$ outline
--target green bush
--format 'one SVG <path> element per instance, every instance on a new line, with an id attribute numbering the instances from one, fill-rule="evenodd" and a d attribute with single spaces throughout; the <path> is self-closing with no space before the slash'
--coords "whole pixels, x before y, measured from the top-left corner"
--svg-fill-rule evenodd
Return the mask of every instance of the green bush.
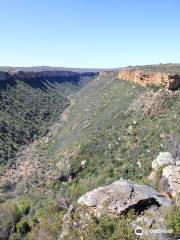
<path id="1" fill-rule="evenodd" d="M 16 225 L 16 230 L 18 235 L 23 236 L 27 234 L 31 229 L 29 225 L 28 220 L 27 220 L 24 218 L 22 218 Z"/>
<path id="2" fill-rule="evenodd" d="M 21 216 L 21 215 L 18 208 L 17 204 L 13 202 L 8 202 L 4 204 L 1 204 L 0 207 L 0 239 L 5 240 L 9 238 L 10 234 L 14 232 L 17 222 L 20 220 Z"/>
<path id="3" fill-rule="evenodd" d="M 47 201 L 43 202 L 39 208 L 37 208 L 31 220 L 31 232 L 28 233 L 27 238 L 29 240 L 37 240 L 35 239 L 44 240 L 44 239 L 51 240 L 58 239 L 58 237 L 61 231 L 62 227 L 62 222 L 64 211 L 60 210 L 58 205 L 55 201 L 51 200 L 52 201 Z"/>
<path id="4" fill-rule="evenodd" d="M 30 199 L 26 197 L 21 199 L 18 201 L 18 206 L 19 210 L 22 215 L 27 215 L 29 213 L 30 209 Z"/>
<path id="5" fill-rule="evenodd" d="M 172 229 L 173 231 L 173 233 L 179 233 L 180 231 L 180 207 L 178 206 L 173 206 L 167 213 L 165 218 L 165 222 L 167 226 L 168 229 Z"/>
<path id="6" fill-rule="evenodd" d="M 44 240 L 45 239 L 50 240 L 57 239 L 61 231 L 62 227 L 62 222 L 64 211 L 59 207 L 58 203 L 54 200 L 43 200 L 39 203 L 32 200 L 26 196 L 17 200 L 17 204 L 13 201 L 8 202 L 0 205 L 0 239 L 3 240 L 8 240 L 6 239 L 14 240 L 27 239 L 32 240 L 40 239 Z"/>

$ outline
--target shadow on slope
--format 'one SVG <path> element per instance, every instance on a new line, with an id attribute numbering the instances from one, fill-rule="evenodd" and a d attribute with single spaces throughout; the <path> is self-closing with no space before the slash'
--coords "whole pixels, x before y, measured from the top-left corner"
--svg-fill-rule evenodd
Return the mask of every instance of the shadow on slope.
<path id="1" fill-rule="evenodd" d="M 34 88 L 39 88 L 45 91 L 47 90 L 47 85 L 51 85 L 52 88 L 54 84 L 59 84 L 67 82 L 71 83 L 77 86 L 81 86 L 81 87 L 91 80 L 91 78 L 96 76 L 98 73 L 89 72 L 83 73 L 74 72 L 66 71 L 53 71 L 33 72 L 26 72 L 21 71 L 11 74 L 4 72 L 0 72 L 0 88 L 2 89 L 6 89 L 8 85 L 14 86 L 17 79 L 25 82 L 27 84 Z"/>

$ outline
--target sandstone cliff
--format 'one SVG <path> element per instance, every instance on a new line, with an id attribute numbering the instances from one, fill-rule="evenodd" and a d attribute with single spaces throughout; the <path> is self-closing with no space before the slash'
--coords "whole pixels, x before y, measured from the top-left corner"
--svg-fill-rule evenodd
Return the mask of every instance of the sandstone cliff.
<path id="1" fill-rule="evenodd" d="M 164 86 L 168 89 L 171 90 L 175 90 L 179 88 L 180 86 L 180 75 L 178 74 L 167 73 L 157 72 L 151 72 L 140 70 L 133 69 L 129 68 L 124 68 L 119 72 L 118 77 L 120 79 L 131 81 L 132 81 L 143 86 L 154 85 L 160 85 Z"/>
<path id="2" fill-rule="evenodd" d="M 76 77 L 78 78 L 80 76 L 92 76 L 97 74 L 98 73 L 90 72 L 86 72 L 82 73 L 69 71 L 42 71 L 38 72 L 32 71 L 26 71 L 8 72 L 0 71 L 0 80 L 17 80 L 15 79 L 21 80 L 25 80 L 42 79 L 48 79 L 62 77 L 66 78 L 66 77 L 70 78 L 71 77 Z"/>
<path id="3" fill-rule="evenodd" d="M 7 86 L 7 84 L 11 84 L 9 85 L 15 84 L 16 80 L 18 80 L 23 81 L 32 86 L 36 88 L 46 88 L 44 84 L 48 82 L 51 83 L 58 83 L 69 82 L 77 85 L 82 87 L 83 86 L 93 79 L 98 73 L 92 72 L 83 72 L 63 71 L 59 71 L 53 70 L 51 71 L 20 71 L 12 72 L 8 71 L 8 72 L 4 71 L 0 71 L 0 88 L 3 88 Z"/>

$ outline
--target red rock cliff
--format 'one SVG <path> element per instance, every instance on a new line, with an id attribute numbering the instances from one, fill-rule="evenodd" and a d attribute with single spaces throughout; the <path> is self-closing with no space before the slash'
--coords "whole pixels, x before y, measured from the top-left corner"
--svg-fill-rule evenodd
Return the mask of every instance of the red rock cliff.
<path id="1" fill-rule="evenodd" d="M 121 70 L 118 75 L 118 78 L 121 79 L 135 82 L 136 83 L 144 86 L 153 85 L 160 85 L 164 86 L 168 89 L 171 90 L 175 90 L 179 88 L 180 86 L 180 75 L 176 74 L 167 73 L 155 72 L 149 73 L 151 72 L 146 72 L 141 70 L 137 70 L 127 69 L 127 68 Z"/>

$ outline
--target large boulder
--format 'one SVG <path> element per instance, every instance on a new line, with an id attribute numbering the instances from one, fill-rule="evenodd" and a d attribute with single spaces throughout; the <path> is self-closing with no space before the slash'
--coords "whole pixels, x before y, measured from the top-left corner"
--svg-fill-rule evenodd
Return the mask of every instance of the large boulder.
<path id="1" fill-rule="evenodd" d="M 84 205 L 88 206 L 92 209 L 96 216 L 101 216 L 102 214 L 117 215 L 128 212 L 130 209 L 134 209 L 136 211 L 141 212 L 153 205 L 162 206 L 160 205 L 167 206 L 171 204 L 171 200 L 160 194 L 152 188 L 150 186 L 144 185 L 133 184 L 126 180 L 121 179 L 109 185 L 104 187 L 100 187 L 92 191 L 87 193 L 78 199 L 78 203 Z"/>
<path id="2" fill-rule="evenodd" d="M 160 152 L 156 159 L 152 162 L 152 169 L 156 171 L 161 167 L 170 165 L 175 164 L 176 160 L 173 157 L 171 153 L 167 152 Z"/>

